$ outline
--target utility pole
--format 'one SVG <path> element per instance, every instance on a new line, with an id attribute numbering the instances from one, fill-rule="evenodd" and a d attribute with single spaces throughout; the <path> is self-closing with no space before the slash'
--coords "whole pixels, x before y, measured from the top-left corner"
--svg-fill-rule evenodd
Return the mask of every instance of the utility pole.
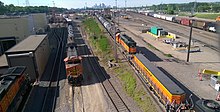
<path id="1" fill-rule="evenodd" d="M 114 21 L 114 28 L 115 26 L 114 33 L 114 44 L 115 56 L 115 60 L 117 64 L 118 61 L 117 51 L 116 40 L 116 25 Z M 117 10 L 117 0 L 115 0 L 116 4 L 116 10 L 115 13 Z M 117 13 L 113 14 L 115 19 L 116 19 L 116 15 L 115 14 Z"/>
<path id="2" fill-rule="evenodd" d="M 53 1 L 52 1 L 54 9 L 55 7 L 55 2 Z"/>
<path id="3" fill-rule="evenodd" d="M 119 8 L 117 4 L 117 0 L 116 1 L 116 8 L 118 16 L 117 15 L 118 19 L 117 18 L 118 21 L 117 23 L 118 25 L 119 28 L 119 9 L 118 11 Z"/>
<path id="4" fill-rule="evenodd" d="M 193 19 L 191 23 L 189 18 L 190 26 L 190 34 L 188 46 L 187 58 L 187 62 L 189 62 L 190 49 L 191 45 L 192 35 L 192 31 Z"/>
<path id="5" fill-rule="evenodd" d="M 87 2 L 85 2 L 85 11 L 87 8 Z"/>
<path id="6" fill-rule="evenodd" d="M 26 2 L 26 6 L 30 6 L 29 0 L 24 1 Z"/>
<path id="7" fill-rule="evenodd" d="M 127 0 L 125 0 L 125 11 L 126 13 L 127 1 Z"/>
<path id="8" fill-rule="evenodd" d="M 19 0 L 17 0 L 18 5 L 19 7 Z"/>
<path id="9" fill-rule="evenodd" d="M 194 20 L 190 18 L 193 17 L 195 8 L 196 8 L 196 2 L 198 1 L 195 0 L 194 5 L 193 9 L 192 7 L 191 16 L 189 18 L 190 30 L 190 34 L 188 46 L 187 58 L 187 62 L 189 62 L 190 50 L 191 46 L 192 34 L 192 30 L 193 28 L 192 27 Z"/>

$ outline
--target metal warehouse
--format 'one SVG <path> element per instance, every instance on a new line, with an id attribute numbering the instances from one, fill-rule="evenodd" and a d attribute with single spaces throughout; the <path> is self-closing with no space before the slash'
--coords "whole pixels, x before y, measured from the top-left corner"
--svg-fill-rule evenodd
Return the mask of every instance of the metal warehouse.
<path id="1" fill-rule="evenodd" d="M 29 74 L 32 81 L 36 80 L 36 78 L 40 78 L 43 73 L 45 68 L 50 54 L 49 41 L 47 36 L 45 35 L 32 35 L 27 38 L 19 43 L 15 46 L 5 52 L 8 63 L 8 64 L 10 67 L 15 66 L 26 66 L 27 68 L 27 73 Z"/>
<path id="2" fill-rule="evenodd" d="M 1 56 L 6 51 L 17 43 L 23 40 L 29 36 L 30 35 L 41 34 L 45 32 L 45 29 L 47 25 L 46 13 L 38 13 L 36 14 L 32 14 L 20 16 L 0 16 L 0 54 Z"/>

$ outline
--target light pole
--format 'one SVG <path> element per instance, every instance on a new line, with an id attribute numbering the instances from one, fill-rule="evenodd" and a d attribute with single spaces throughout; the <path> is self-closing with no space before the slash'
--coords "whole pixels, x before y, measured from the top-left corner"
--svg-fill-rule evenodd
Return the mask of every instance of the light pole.
<path id="1" fill-rule="evenodd" d="M 115 56 L 115 60 L 117 64 L 118 61 L 117 51 L 116 40 L 116 25 L 114 21 L 114 28 L 115 26 L 114 31 L 114 46 Z M 117 9 L 117 0 L 115 0 L 116 4 L 116 11 Z M 117 13 L 113 14 L 115 19 L 116 15 L 115 14 Z"/>
<path id="2" fill-rule="evenodd" d="M 191 45 L 192 35 L 192 31 L 193 19 L 192 19 L 191 23 L 189 18 L 190 30 L 190 34 L 189 41 L 188 45 L 189 43 L 188 47 L 187 58 L 187 62 L 189 62 L 190 49 Z"/>
<path id="3" fill-rule="evenodd" d="M 195 8 L 196 8 L 196 2 L 198 1 L 195 0 L 194 5 L 193 9 L 192 7 L 191 16 L 189 18 L 190 30 L 190 34 L 189 41 L 188 45 L 189 43 L 188 47 L 187 58 L 187 62 L 189 62 L 190 50 L 191 46 L 192 34 L 192 27 L 194 20 L 190 18 L 193 17 Z M 191 23 L 190 21 L 191 19 Z"/>
<path id="4" fill-rule="evenodd" d="M 127 0 L 125 0 L 125 11 L 126 13 L 127 1 Z"/>

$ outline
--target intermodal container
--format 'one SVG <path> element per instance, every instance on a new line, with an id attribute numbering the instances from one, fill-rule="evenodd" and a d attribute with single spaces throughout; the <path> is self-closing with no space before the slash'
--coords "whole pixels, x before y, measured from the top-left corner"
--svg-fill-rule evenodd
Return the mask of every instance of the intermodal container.
<path id="1" fill-rule="evenodd" d="M 154 26 L 152 27 L 151 28 L 150 32 L 155 35 L 158 35 L 159 30 L 163 30 L 164 29 Z"/>

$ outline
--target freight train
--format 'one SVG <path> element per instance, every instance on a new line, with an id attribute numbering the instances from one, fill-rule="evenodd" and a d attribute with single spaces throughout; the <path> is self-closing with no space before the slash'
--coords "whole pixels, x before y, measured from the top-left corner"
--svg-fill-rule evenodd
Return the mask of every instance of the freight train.
<path id="1" fill-rule="evenodd" d="M 24 97 L 25 93 L 26 93 L 28 88 L 30 85 L 30 80 L 29 76 L 25 73 L 26 71 L 26 67 L 22 66 L 18 66 L 16 67 L 12 67 L 7 70 L 7 72 L 0 77 L 0 112 L 16 112 Z"/>
<path id="2" fill-rule="evenodd" d="M 163 104 L 175 104 L 179 105 L 185 102 L 186 93 L 174 82 L 166 75 L 155 66 L 142 54 L 134 54 L 133 57 L 132 61 L 133 61 L 135 66 L 137 67 L 140 72 L 150 85 L 150 86 L 156 93 L 158 97 L 159 97 Z M 174 107 L 177 108 L 179 107 Z"/>
<path id="3" fill-rule="evenodd" d="M 130 53 L 128 54 L 132 54 L 136 53 L 136 42 L 130 37 L 124 34 L 122 35 L 120 34 L 120 30 L 114 27 L 116 26 L 113 25 L 101 16 L 97 14 L 96 15 L 97 18 L 100 22 L 105 28 L 114 40 L 115 36 L 116 38 L 116 42 L 117 42 L 121 45 L 122 45 L 126 52 Z"/>
<path id="4" fill-rule="evenodd" d="M 81 84 L 81 82 L 83 79 L 83 72 L 82 61 L 82 57 L 77 54 L 77 46 L 74 40 L 73 28 L 72 25 L 69 25 L 68 28 L 68 36 L 67 40 L 66 53 L 67 57 L 64 60 L 66 68 L 66 73 L 69 85 L 70 84 L 76 85 Z"/>
<path id="5" fill-rule="evenodd" d="M 162 72 L 155 66 L 142 54 L 136 54 L 136 42 L 126 35 L 122 34 L 122 35 L 118 32 L 115 37 L 116 37 L 116 41 L 122 45 L 126 50 L 127 51 L 133 55 L 133 57 L 132 61 L 134 64 L 139 70 L 143 75 L 143 76 L 147 81 L 150 85 L 153 90 L 157 95 L 162 103 L 168 105 L 172 105 L 173 108 L 176 109 L 184 103 L 186 99 L 186 93 L 174 82 L 167 76 Z M 99 16 L 98 17 L 99 20 L 107 30 L 110 29 L 115 29 L 111 27 L 110 28 L 111 24 L 110 23 L 106 21 L 103 17 Z M 112 33 L 111 35 L 114 37 L 114 36 Z"/>
<path id="6" fill-rule="evenodd" d="M 191 19 L 187 17 L 181 17 L 169 15 L 159 14 L 151 12 L 147 13 L 145 13 L 145 15 L 156 18 L 172 22 L 180 24 L 187 26 L 191 26 L 190 25 L 192 22 L 192 26 L 195 28 L 201 29 L 207 31 L 216 32 L 217 24 L 217 22 L 204 20 L 205 19 L 197 19 L 193 18 Z"/>
<path id="7" fill-rule="evenodd" d="M 165 106 L 167 112 L 181 112 L 185 110 L 190 110 L 192 109 L 196 111 L 194 112 L 220 112 L 220 108 L 219 104 L 214 101 L 210 100 L 201 99 L 197 101 L 194 103 L 192 99 L 192 95 L 190 95 L 188 99 L 187 96 L 186 92 L 181 88 L 172 80 L 158 68 L 154 65 L 142 54 L 140 54 L 136 53 L 136 49 L 135 48 L 135 52 L 133 52 L 131 60 L 132 64 L 136 67 L 141 74 L 141 77 L 147 82 L 150 87 L 149 87 L 159 99 Z M 113 37 L 111 38 L 116 37 L 116 41 L 120 43 L 121 44 L 120 41 L 125 41 L 121 38 L 126 37 L 125 35 L 120 36 L 120 31 L 115 34 L 111 32 L 115 30 L 115 28 L 111 24 L 102 17 L 96 14 L 96 16 L 98 19 L 110 34 Z M 167 20 L 176 20 L 171 17 L 168 17 Z M 136 48 L 136 43 L 135 42 L 135 46 Z M 128 49 L 127 47 L 127 51 L 129 51 Z M 126 49 L 123 45 L 122 46 Z"/>

